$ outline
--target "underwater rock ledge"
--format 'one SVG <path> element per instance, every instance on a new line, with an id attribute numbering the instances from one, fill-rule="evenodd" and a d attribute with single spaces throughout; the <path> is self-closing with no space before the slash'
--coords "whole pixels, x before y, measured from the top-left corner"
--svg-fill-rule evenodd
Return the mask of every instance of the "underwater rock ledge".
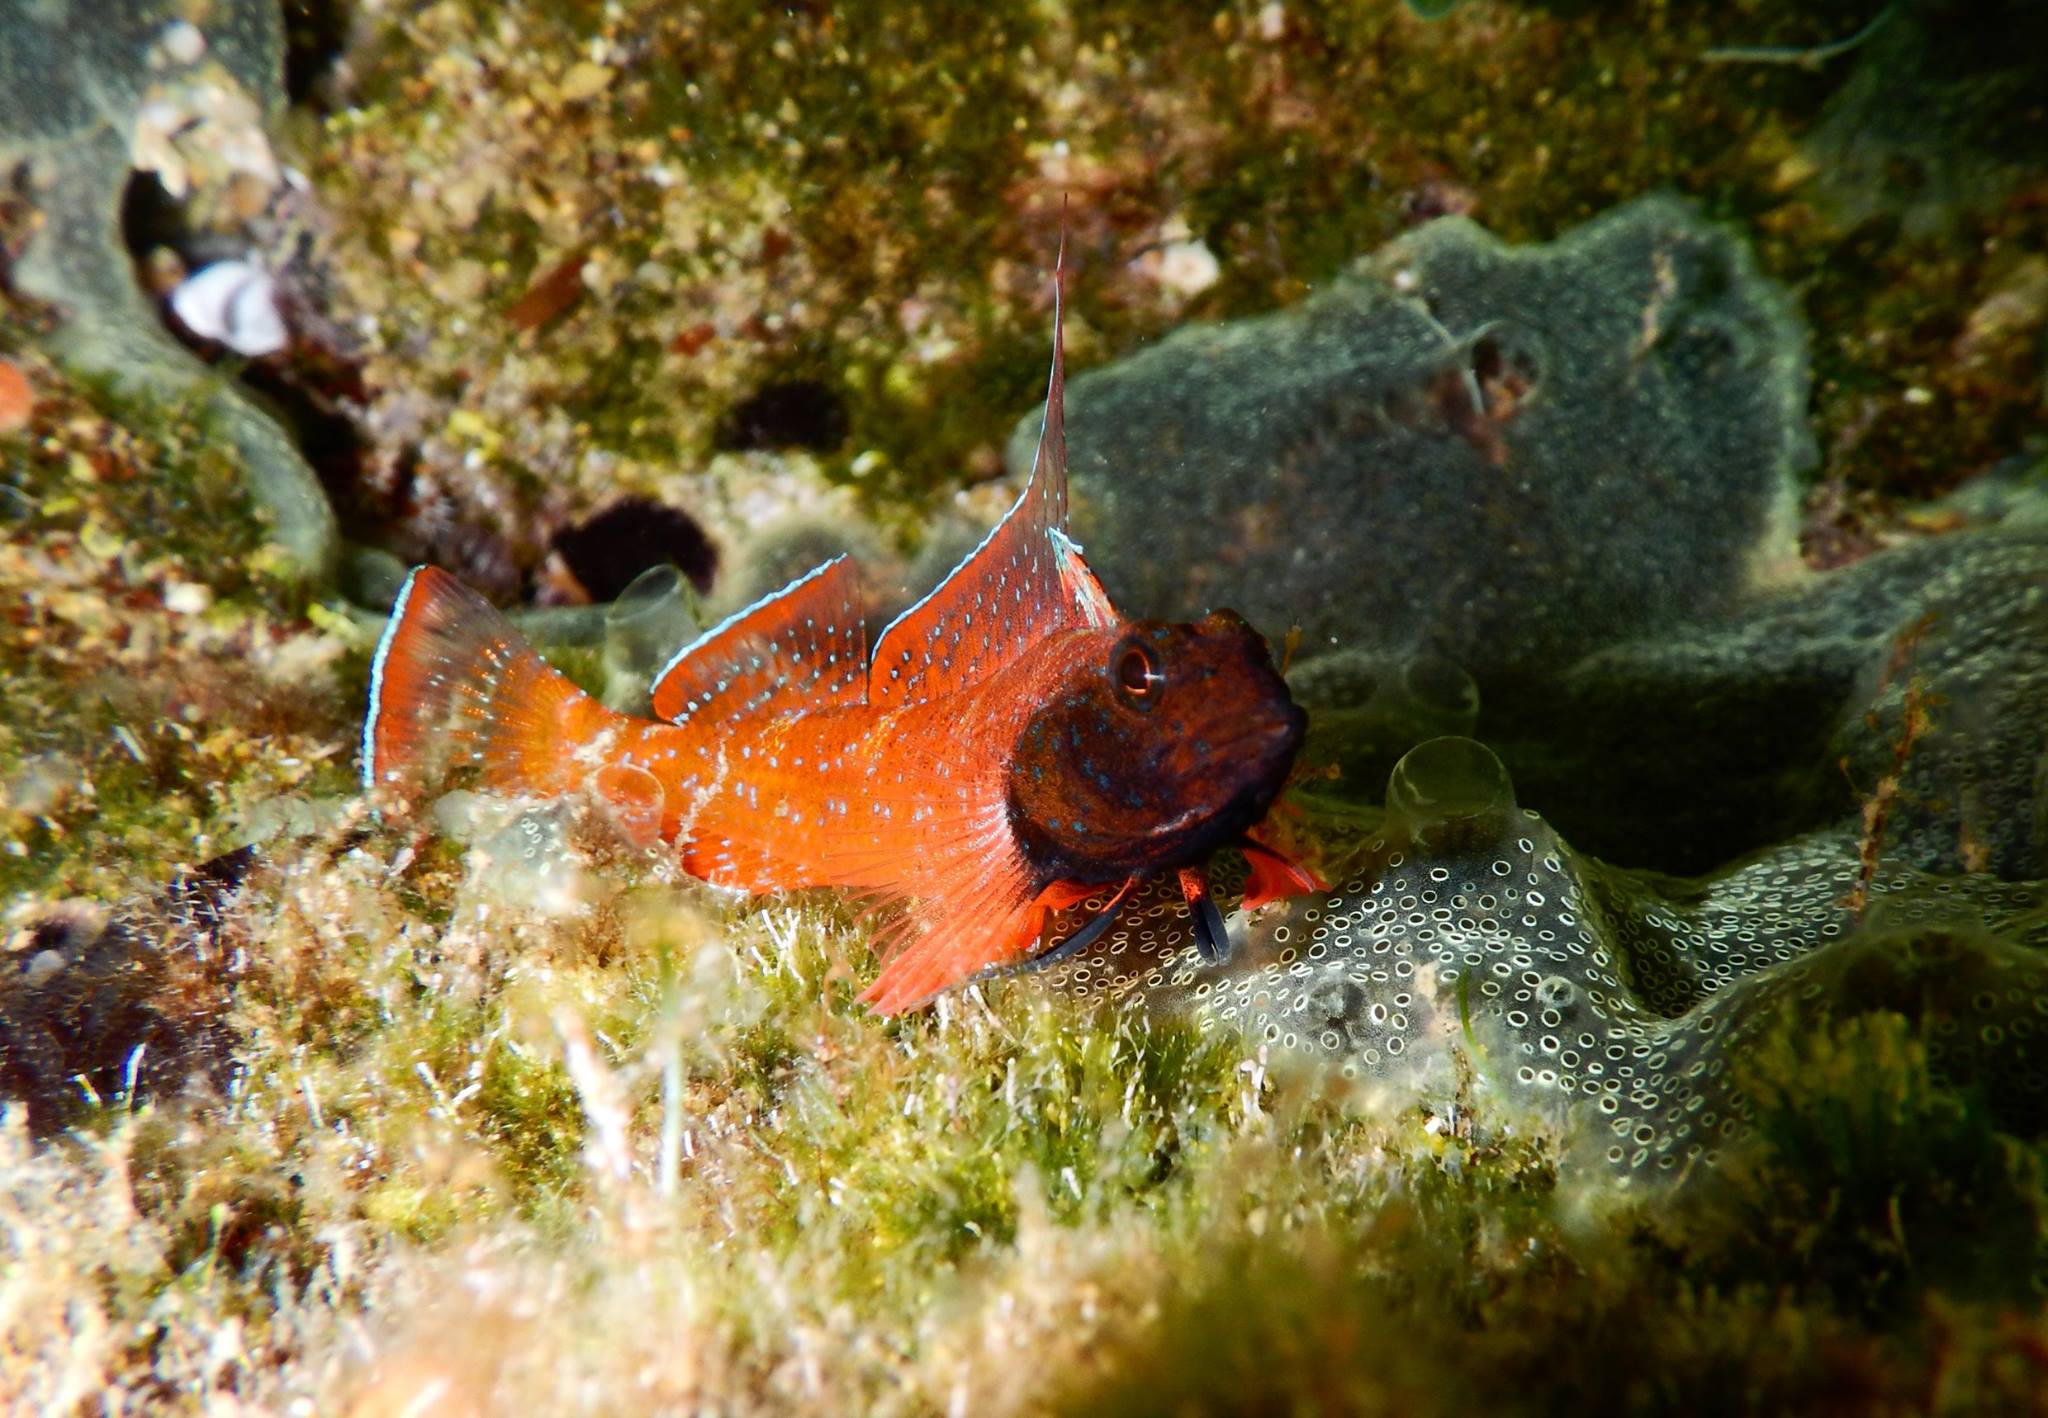
<path id="1" fill-rule="evenodd" d="M 1152 349 L 1075 379 L 1068 409 L 1078 532 L 1103 575 L 1137 612 L 1181 617 L 1228 603 L 1275 636 L 1299 626 L 1303 652 L 1290 681 L 1315 714 L 1319 744 L 1357 782 L 1378 783 L 1402 752 L 1435 733 L 1476 733 L 1505 759 L 1530 800 L 1585 850 L 1637 866 L 1694 874 L 1847 819 L 1889 781 L 1888 855 L 1906 867 L 2030 880 L 2048 875 L 2048 800 L 2036 780 L 2048 749 L 2048 543 L 2026 521 L 2039 493 L 2015 495 L 2001 525 L 1904 546 L 1821 576 L 1802 569 L 1791 525 L 1797 473 L 1817 456 L 1806 420 L 1806 335 L 1783 290 L 1760 276 L 1743 240 L 1669 196 L 1628 202 L 1544 246 L 1507 247 L 1465 219 L 1439 219 L 1361 260 L 1333 288 L 1271 316 L 1177 332 Z M 1035 414 L 1012 437 L 1011 463 L 1027 460 Z"/>

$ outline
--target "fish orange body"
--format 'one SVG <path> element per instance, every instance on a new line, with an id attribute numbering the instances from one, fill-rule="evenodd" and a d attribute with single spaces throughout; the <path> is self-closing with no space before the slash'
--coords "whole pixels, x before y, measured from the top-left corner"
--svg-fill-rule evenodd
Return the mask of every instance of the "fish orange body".
<path id="1" fill-rule="evenodd" d="M 407 803 L 463 768 L 487 788 L 533 795 L 593 794 L 634 838 L 671 843 L 686 871 L 714 884 L 757 894 L 829 886 L 904 909 L 894 917 L 891 959 L 863 997 L 885 1013 L 909 1008 L 982 971 L 1032 957 L 1047 914 L 1107 886 L 1199 864 L 1255 827 L 1286 780 L 1304 725 L 1260 638 L 1230 611 L 1190 624 L 1122 620 L 1067 536 L 1063 377 L 1056 302 L 1055 349 L 1044 428 L 1030 480 L 1010 513 L 940 586 L 886 628 L 869 655 L 854 566 L 842 556 L 717 627 L 678 653 L 654 684 L 652 720 L 610 711 L 546 665 L 484 601 L 443 571 L 421 567 L 405 583 L 376 656 L 364 743 L 365 784 L 385 802 Z M 1285 863 L 1260 878 L 1305 887 L 1312 879 Z"/>

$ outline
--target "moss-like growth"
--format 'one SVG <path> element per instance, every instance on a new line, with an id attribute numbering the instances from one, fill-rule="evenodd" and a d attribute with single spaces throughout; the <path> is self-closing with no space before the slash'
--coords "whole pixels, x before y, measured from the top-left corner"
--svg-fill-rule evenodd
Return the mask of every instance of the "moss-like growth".
<path id="1" fill-rule="evenodd" d="M 743 486 L 795 505 L 823 478 L 856 484 L 879 516 L 994 469 L 995 428 L 1041 396 L 1046 264 L 1064 225 L 1072 275 L 1069 334 L 1077 365 L 1145 343 L 1186 318 L 1240 315 L 1292 302 L 1409 225 L 1444 212 L 1469 212 L 1511 243 L 1546 239 L 1642 191 L 1674 187 L 1761 232 L 1767 272 L 1803 291 L 1830 337 L 1815 352 L 1819 424 L 1836 454 L 1813 538 L 1829 561 L 1869 545 L 1874 495 L 1923 494 L 1996 457 L 2040 417 L 2031 254 L 2043 245 L 2038 205 L 2016 192 L 1964 213 L 1950 233 L 1898 242 L 1886 228 L 1837 222 L 1803 146 L 1844 72 L 1720 57 L 1827 45 L 1867 21 L 1866 7 L 1656 6 L 1623 27 L 1571 7 L 1468 5 L 1430 23 L 1390 4 L 1221 12 L 1204 23 L 1131 6 L 799 9 L 432 5 L 368 26 L 351 64 L 358 102 L 304 135 L 305 160 L 341 219 L 333 251 L 343 309 L 363 320 L 378 477 L 451 496 L 472 530 L 412 526 L 400 539 L 460 562 L 483 524 L 515 563 L 533 564 L 546 528 L 624 487 L 668 495 L 730 538 L 743 520 L 725 499 Z M 717 450 L 733 416 L 768 390 L 811 385 L 843 409 L 845 437 L 789 471 Z"/>

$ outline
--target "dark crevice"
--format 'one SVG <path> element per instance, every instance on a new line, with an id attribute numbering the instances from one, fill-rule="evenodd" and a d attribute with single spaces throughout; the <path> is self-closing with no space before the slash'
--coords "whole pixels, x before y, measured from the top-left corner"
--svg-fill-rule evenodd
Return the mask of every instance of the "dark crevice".
<path id="1" fill-rule="evenodd" d="M 360 541 L 368 538 L 377 519 L 363 492 L 370 448 L 352 416 L 339 410 L 330 395 L 306 377 L 306 370 L 253 361 L 242 370 L 241 383 L 261 397 L 292 437 L 299 450 L 318 477 L 341 522 L 345 534 Z"/>
<path id="2" fill-rule="evenodd" d="M 698 522 L 685 512 L 641 496 L 618 500 L 581 523 L 556 534 L 551 545 L 586 592 L 596 601 L 612 601 L 637 577 L 650 568 L 666 564 L 677 565 L 700 594 L 710 591 L 717 565 L 717 551 Z"/>
<path id="3" fill-rule="evenodd" d="M 119 218 L 122 241 L 131 258 L 140 263 L 150 251 L 159 247 L 179 247 L 188 235 L 183 203 L 170 195 L 154 172 L 136 171 L 131 174 L 123 192 Z"/>
<path id="4" fill-rule="evenodd" d="M 284 81 L 287 98 L 294 107 L 307 106 L 323 113 L 334 111 L 332 84 L 350 32 L 349 5 L 344 0 L 284 0 L 285 41 Z"/>
<path id="5" fill-rule="evenodd" d="M 736 406 L 729 414 L 717 437 L 717 447 L 727 451 L 801 448 L 825 453 L 838 447 L 847 436 L 850 425 L 844 403 L 836 392 L 818 380 L 800 379 L 769 384 Z"/>

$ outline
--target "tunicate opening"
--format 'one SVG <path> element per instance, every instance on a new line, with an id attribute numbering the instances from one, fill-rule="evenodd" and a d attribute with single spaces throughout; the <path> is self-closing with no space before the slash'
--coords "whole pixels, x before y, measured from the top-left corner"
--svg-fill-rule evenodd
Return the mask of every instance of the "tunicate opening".
<path id="1" fill-rule="evenodd" d="M 1733 377 L 1744 365 L 1744 335 L 1739 325 L 1708 310 L 1692 309 L 1667 322 L 1652 345 L 1652 353 L 1678 378 L 1703 385 Z"/>
<path id="2" fill-rule="evenodd" d="M 1482 410 L 1493 420 L 1504 422 L 1537 396 L 1549 353 L 1539 332 L 1511 320 L 1494 320 L 1472 334 L 1467 341 L 1467 360 Z"/>
<path id="3" fill-rule="evenodd" d="M 732 409 L 717 434 L 716 447 L 727 451 L 798 448 L 828 453 L 842 445 L 849 431 L 850 421 L 843 399 L 833 388 L 815 379 L 800 378 L 767 385 Z"/>
<path id="4" fill-rule="evenodd" d="M 1426 653 L 1408 660 L 1401 669 L 1401 685 L 1414 706 L 1432 719 L 1442 721 L 1445 727 L 1469 728 L 1476 722 L 1479 705 L 1478 687 L 1462 666 L 1444 656 Z"/>
<path id="5" fill-rule="evenodd" d="M 604 661 L 606 680 L 603 698 L 611 707 L 645 713 L 650 703 L 653 677 L 683 645 L 695 638 L 699 628 L 687 579 L 675 565 L 666 564 L 646 569 L 625 588 L 605 611 Z"/>
<path id="6" fill-rule="evenodd" d="M 1502 834 L 1516 806 L 1511 781 L 1499 758 L 1486 746 L 1468 737 L 1446 736 L 1425 741 L 1405 754 L 1390 774 L 1386 798 L 1389 820 L 1404 826 L 1419 843 L 1446 850 L 1477 844 Z"/>
<path id="7" fill-rule="evenodd" d="M 1513 792 L 1504 766 L 1490 749 L 1475 740 L 1458 736 L 1445 736 L 1426 741 L 1406 753 L 1389 776 L 1388 810 L 1411 822 L 1444 821 L 1469 818 L 1513 808 Z"/>
<path id="8" fill-rule="evenodd" d="M 718 552 L 699 522 L 686 511 L 641 495 L 626 495 L 574 525 L 554 533 L 549 546 L 594 601 L 612 602 L 645 571 L 668 564 L 676 566 L 700 594 L 710 592 L 719 563 Z"/>

